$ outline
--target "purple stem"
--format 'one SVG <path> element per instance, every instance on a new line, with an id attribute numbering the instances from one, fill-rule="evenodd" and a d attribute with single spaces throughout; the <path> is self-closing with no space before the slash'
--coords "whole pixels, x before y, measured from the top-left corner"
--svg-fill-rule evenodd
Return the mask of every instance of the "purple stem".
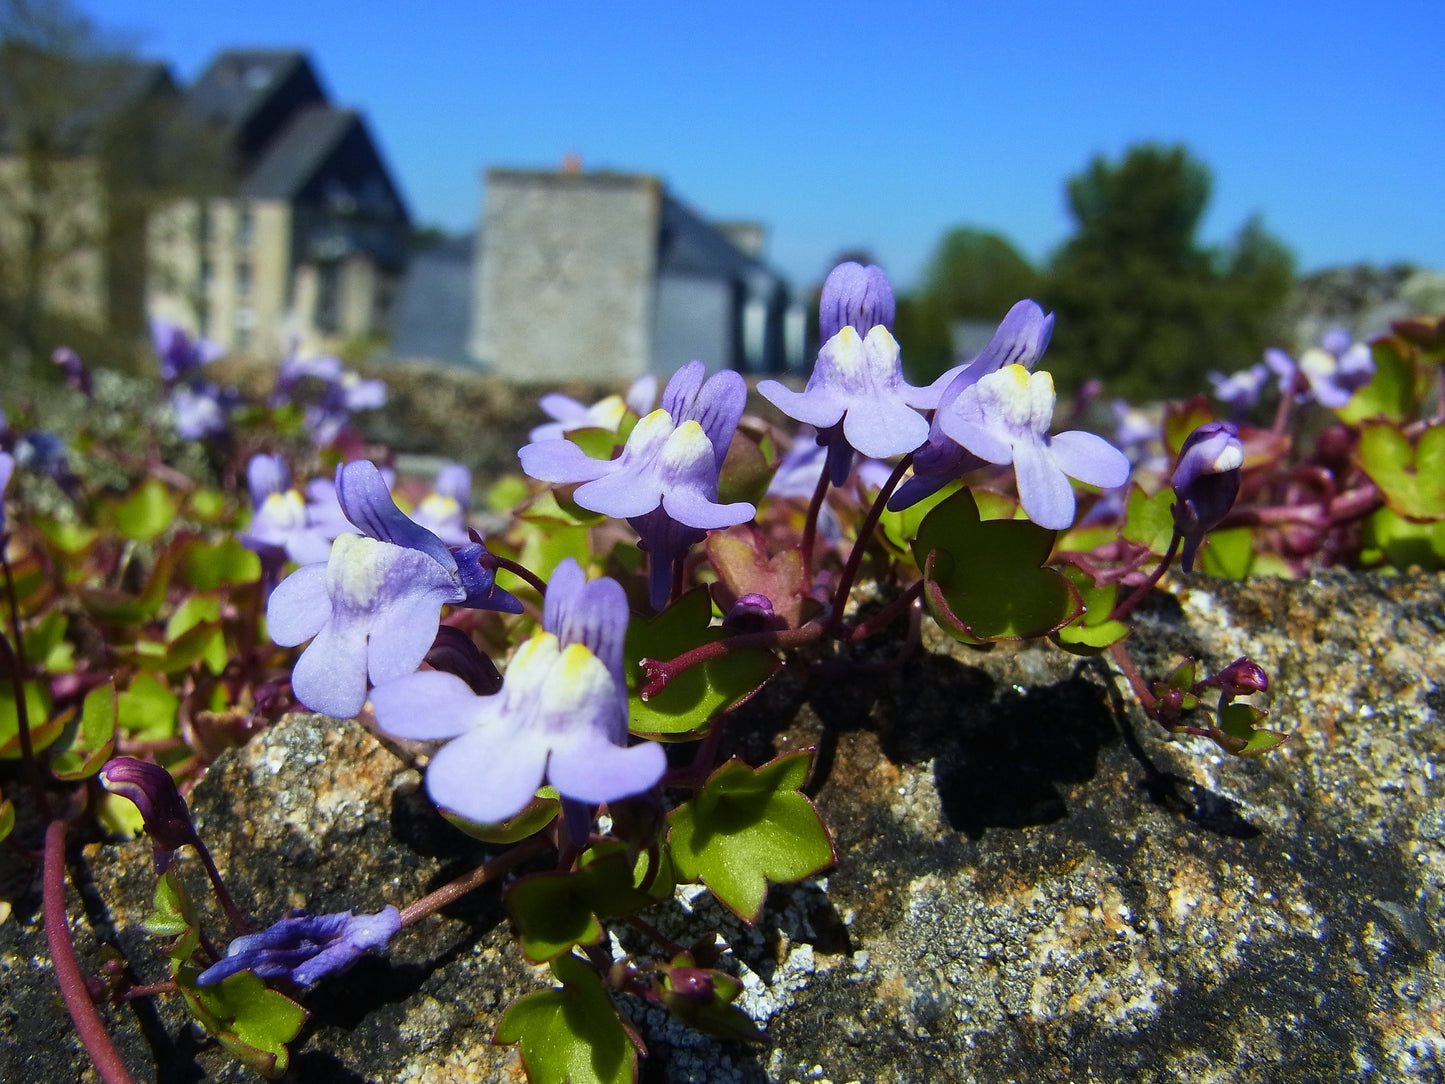
<path id="1" fill-rule="evenodd" d="M 1133 591 L 1123 602 L 1116 605 L 1109 615 L 1109 620 L 1122 620 L 1137 607 L 1160 580 L 1171 564 L 1178 550 L 1182 535 L 1175 529 L 1168 548 L 1159 565 L 1150 576 Z"/>
<path id="2" fill-rule="evenodd" d="M 131 1084 L 132 1079 L 111 1040 L 98 1014 L 77 961 L 70 935 L 65 902 L 65 868 L 64 863 L 65 827 L 63 820 L 51 820 L 46 830 L 43 875 L 43 910 L 48 946 L 54 971 L 68 1012 L 79 1036 L 104 1084 Z"/>
<path id="3" fill-rule="evenodd" d="M 915 458 L 911 452 L 901 459 L 875 499 L 858 533 L 833 598 L 833 612 L 828 625 L 828 634 L 838 638 L 842 633 L 844 614 L 848 596 L 854 583 L 868 544 L 890 497 Z"/>
<path id="4" fill-rule="evenodd" d="M 401 927 L 409 926 L 485 884 L 497 879 L 516 866 L 552 844 L 546 836 L 538 834 L 526 839 L 509 850 L 405 907 L 401 912 Z"/>
<path id="5" fill-rule="evenodd" d="M 803 571 L 802 581 L 804 595 L 811 588 L 813 577 L 813 564 L 818 520 L 829 483 L 829 472 L 827 458 L 825 455 L 819 480 L 813 493 L 805 519 L 801 548 Z"/>

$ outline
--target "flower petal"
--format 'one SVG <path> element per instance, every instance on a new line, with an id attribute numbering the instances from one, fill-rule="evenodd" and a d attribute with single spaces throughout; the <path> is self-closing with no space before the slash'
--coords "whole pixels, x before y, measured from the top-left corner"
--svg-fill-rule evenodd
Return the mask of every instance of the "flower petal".
<path id="1" fill-rule="evenodd" d="M 522 447 L 518 453 L 523 471 L 532 478 L 554 483 L 565 484 L 592 480 L 603 476 L 615 468 L 616 461 L 599 460 L 589 457 L 576 443 L 564 438 L 536 441 Z"/>
<path id="2" fill-rule="evenodd" d="M 547 780 L 563 796 L 593 804 L 621 799 L 645 791 L 657 783 L 666 769 L 666 756 L 662 746 L 654 742 L 646 742 L 626 748 L 610 743 L 595 732 L 578 735 L 578 740 L 554 747 L 547 769 Z"/>
<path id="3" fill-rule="evenodd" d="M 879 396 L 875 398 L 859 400 L 851 405 L 843 420 L 843 430 L 849 444 L 864 455 L 875 458 L 885 458 L 914 451 L 928 439 L 929 424 L 918 411 L 897 397 Z"/>
<path id="4" fill-rule="evenodd" d="M 1113 488 L 1123 485 L 1128 479 L 1130 465 L 1126 456 L 1102 437 L 1085 431 L 1065 431 L 1050 438 L 1054 461 L 1068 475 L 1086 483 L 1104 488 Z"/>
<path id="5" fill-rule="evenodd" d="M 367 693 L 366 624 L 362 619 L 336 615 L 329 621 L 299 658 L 292 672 L 292 688 L 297 699 L 309 709 L 336 718 L 353 718 L 364 707 Z"/>
<path id="6" fill-rule="evenodd" d="M 1021 504 L 1029 518 L 1039 526 L 1054 530 L 1064 530 L 1072 524 L 1076 507 L 1076 499 L 1071 485 L 1065 473 L 1055 462 L 1049 448 L 1036 441 L 1024 440 L 1014 446 L 1014 463 Z"/>
<path id="7" fill-rule="evenodd" d="M 404 676 L 417 670 L 435 640 L 443 598 L 437 592 L 424 589 L 415 589 L 388 605 L 372 624 L 367 651 L 367 669 L 373 683 L 378 685 Z"/>
<path id="8" fill-rule="evenodd" d="M 331 617 L 332 608 L 326 585 L 326 564 L 316 562 L 297 569 L 278 584 L 271 594 L 267 608 L 267 628 L 273 641 L 282 646 L 294 646 L 314 637 Z"/>
<path id="9" fill-rule="evenodd" d="M 842 419 L 848 404 L 825 387 L 814 388 L 804 392 L 797 392 L 775 380 L 763 380 L 757 386 L 757 391 L 787 416 L 822 429 L 836 424 Z"/>
<path id="10" fill-rule="evenodd" d="M 480 700 L 460 677 L 439 671 L 418 671 L 381 684 L 372 690 L 372 701 L 378 724 L 385 733 L 397 738 L 422 741 L 452 738 L 471 730 L 478 721 L 477 710 Z"/>
<path id="11" fill-rule="evenodd" d="M 368 460 L 357 460 L 339 467 L 336 478 L 336 495 L 345 517 L 372 538 L 418 551 L 427 555 L 448 570 L 455 571 L 455 561 L 446 545 L 435 535 L 415 522 L 398 508 L 392 498 L 386 481 L 376 466 Z"/>
<path id="12" fill-rule="evenodd" d="M 426 782 L 428 793 L 437 804 L 465 818 L 482 823 L 495 823 L 512 817 L 530 802 L 544 778 L 548 748 L 543 736 L 530 729 L 506 734 L 500 726 L 479 726 L 449 743 L 436 753 L 427 769 Z"/>

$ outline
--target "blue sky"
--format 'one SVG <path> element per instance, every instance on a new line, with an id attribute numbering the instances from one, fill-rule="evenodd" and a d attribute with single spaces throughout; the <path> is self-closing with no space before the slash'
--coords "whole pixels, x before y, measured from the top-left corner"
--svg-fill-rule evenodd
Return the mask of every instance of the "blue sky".
<path id="1" fill-rule="evenodd" d="M 1037 261 L 1070 234 L 1063 182 L 1100 153 L 1116 158 L 1135 141 L 1183 142 L 1213 170 L 1215 192 L 1202 230 L 1206 242 L 1224 242 L 1253 213 L 1294 249 L 1303 271 L 1339 263 L 1408 261 L 1445 269 L 1445 100 L 1437 77 L 1445 7 L 1439 0 L 1147 3 L 759 3 L 539 3 L 252 0 L 160 5 L 153 0 L 79 0 L 94 23 L 190 79 L 223 47 L 261 46 L 306 48 L 334 102 L 363 110 L 418 222 L 469 230 L 479 218 L 482 170 L 490 166 L 555 168 L 570 151 L 592 167 L 654 173 L 707 217 L 759 219 L 769 227 L 769 259 L 800 285 L 819 279 L 842 248 L 868 248 L 903 288 L 913 283 L 943 231 L 958 224 L 999 230 Z"/>

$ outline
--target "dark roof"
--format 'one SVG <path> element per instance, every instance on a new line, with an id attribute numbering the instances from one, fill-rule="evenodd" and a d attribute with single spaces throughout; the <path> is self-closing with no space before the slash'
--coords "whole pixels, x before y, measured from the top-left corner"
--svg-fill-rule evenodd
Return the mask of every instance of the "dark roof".
<path id="1" fill-rule="evenodd" d="M 244 124 L 287 79 L 304 70 L 315 81 L 305 54 L 297 50 L 273 50 L 251 49 L 226 51 L 219 54 L 190 88 L 185 105 L 187 112 L 198 118 L 235 129 Z"/>
<path id="2" fill-rule="evenodd" d="M 359 116 L 353 111 L 318 105 L 304 108 L 264 150 L 260 158 L 242 183 L 240 194 L 245 197 L 292 199 L 309 183 L 348 134 L 362 125 Z"/>
<path id="3" fill-rule="evenodd" d="M 781 285 L 781 278 L 761 261 L 740 249 L 728 234 L 706 221 L 684 204 L 669 195 L 663 201 L 660 218 L 658 268 L 660 274 L 673 273 L 687 275 L 723 275 L 758 284 Z"/>

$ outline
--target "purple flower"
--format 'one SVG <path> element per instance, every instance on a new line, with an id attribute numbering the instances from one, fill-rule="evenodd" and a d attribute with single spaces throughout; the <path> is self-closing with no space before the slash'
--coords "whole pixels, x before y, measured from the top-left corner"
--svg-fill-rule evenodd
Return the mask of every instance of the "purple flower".
<path id="1" fill-rule="evenodd" d="M 1077 503 L 1069 477 L 1109 489 L 1124 484 L 1130 468 L 1126 457 L 1101 437 L 1080 430 L 1049 435 L 1056 399 L 1052 377 L 1046 372 L 1031 373 L 1021 364 L 1009 364 L 965 387 L 939 419 L 942 430 L 965 449 L 989 463 L 1014 465 L 1020 500 L 1027 516 L 1042 527 L 1061 531 L 1072 524 Z"/>
<path id="2" fill-rule="evenodd" d="M 239 539 L 245 547 L 257 553 L 260 557 L 269 582 L 273 582 L 287 558 L 302 565 L 327 560 L 332 540 L 340 530 L 329 533 L 311 523 L 305 498 L 292 486 L 290 472 L 284 460 L 277 456 L 257 454 L 248 462 L 247 477 L 253 508 L 252 520 Z"/>
<path id="3" fill-rule="evenodd" d="M 348 370 L 326 384 L 320 402 L 306 409 L 303 422 L 315 443 L 321 448 L 333 442 L 350 419 L 352 413 L 358 410 L 378 408 L 386 404 L 387 387 L 382 380 L 366 380 Z"/>
<path id="4" fill-rule="evenodd" d="M 89 399 L 93 393 L 92 377 L 75 351 L 66 345 L 55 348 L 51 361 L 62 369 L 67 386 L 82 393 Z"/>
<path id="5" fill-rule="evenodd" d="M 561 393 L 546 394 L 540 401 L 541 408 L 553 421 L 533 428 L 528 435 L 531 442 L 563 438 L 567 432 L 584 428 L 600 428 L 616 432 L 628 410 L 640 417 L 650 412 L 656 399 L 657 379 L 651 374 L 645 374 L 632 384 L 625 398 L 613 394 L 589 406 Z"/>
<path id="6" fill-rule="evenodd" d="M 625 595 L 619 583 L 606 577 L 588 582 L 581 567 L 570 558 L 558 565 L 546 593 L 542 631 L 520 647 L 508 665 L 499 694 L 477 697 L 460 677 L 434 671 L 417 672 L 377 687 L 372 699 L 381 730 L 399 738 L 448 741 L 431 759 L 425 780 L 431 798 L 440 806 L 475 822 L 496 823 L 512 817 L 527 805 L 545 781 L 565 799 L 590 805 L 618 800 L 650 789 L 667 768 L 662 746 L 649 742 L 627 746 L 627 694 L 623 669 L 623 650 L 629 614 Z"/>
<path id="7" fill-rule="evenodd" d="M 1170 483 L 1178 499 L 1173 508 L 1176 533 L 1183 539 L 1182 564 L 1185 572 L 1192 571 L 1194 556 L 1205 535 L 1220 522 L 1233 506 L 1240 484 L 1240 470 L 1245 456 L 1236 426 L 1227 422 L 1212 422 L 1197 427 L 1184 442 Z"/>
<path id="8" fill-rule="evenodd" d="M 4 538 L 6 530 L 6 521 L 3 500 L 3 495 L 13 473 L 14 465 L 14 458 L 8 453 L 0 451 L 0 539 Z"/>
<path id="9" fill-rule="evenodd" d="M 425 497 L 413 512 L 411 518 L 450 545 L 465 545 L 470 539 L 466 521 L 471 495 L 471 472 L 463 464 L 451 463 L 443 467 L 439 472 L 432 492 Z"/>
<path id="10" fill-rule="evenodd" d="M 347 969 L 368 950 L 384 950 L 401 926 L 400 912 L 392 905 L 373 915 L 354 915 L 351 911 L 315 916 L 299 911 L 260 932 L 239 937 L 231 942 L 224 958 L 201 973 L 196 980 L 200 986 L 212 985 L 242 971 L 249 971 L 263 979 L 284 977 L 300 986 L 308 985 L 325 976 Z"/>
<path id="11" fill-rule="evenodd" d="M 224 391 L 208 381 L 193 380 L 174 387 L 171 393 L 170 403 L 175 415 L 177 432 L 185 440 L 199 440 L 224 435 L 229 429 L 229 416 L 238 399 L 233 392 Z"/>
<path id="12" fill-rule="evenodd" d="M 1206 374 L 1212 386 L 1212 393 L 1215 398 L 1224 403 L 1236 414 L 1243 414 L 1256 407 L 1271 370 L 1269 366 L 1262 362 L 1227 376 L 1212 371 Z"/>
<path id="13" fill-rule="evenodd" d="M 439 538 L 404 515 L 391 499 L 386 482 L 373 463 L 361 459 L 338 469 L 336 494 L 345 517 L 364 534 L 340 534 L 332 545 L 328 562 L 304 565 L 280 583 L 270 597 L 266 616 L 273 641 L 286 647 L 313 640 L 296 663 L 291 681 L 297 698 L 309 708 L 336 717 L 353 717 L 365 705 L 368 675 L 376 685 L 413 672 L 433 645 L 443 603 L 521 613 L 521 602 L 495 585 L 493 573 L 479 564 L 486 551 L 480 543 L 470 543 L 453 553 Z"/>
<path id="14" fill-rule="evenodd" d="M 819 309 L 820 337 L 825 343 L 846 326 L 850 326 L 864 338 L 874 326 L 881 325 L 891 331 L 895 322 L 896 304 L 891 285 L 882 269 L 874 265 L 864 266 L 852 260 L 836 266 L 826 278 L 821 293 Z"/>
<path id="15" fill-rule="evenodd" d="M 636 423 L 618 459 L 600 460 L 589 458 L 579 446 L 563 438 L 527 444 L 518 452 L 525 473 L 552 483 L 582 483 L 572 497 L 580 506 L 610 516 L 627 519 L 640 534 L 642 548 L 649 553 L 651 603 L 660 609 L 667 601 L 675 565 L 708 530 L 732 526 L 752 519 L 756 508 L 747 502 L 717 504 L 719 471 L 746 401 L 746 386 L 740 374 L 725 369 L 704 381 L 705 367 L 697 360 L 681 368 L 668 383 L 661 406 Z"/>
<path id="16" fill-rule="evenodd" d="M 293 343 L 291 352 L 279 363 L 276 381 L 270 400 L 271 406 L 280 406 L 290 402 L 298 387 L 305 378 L 315 378 L 328 385 L 340 379 L 343 371 L 341 360 L 330 355 L 312 358 L 300 358 L 296 352 L 296 347 Z"/>
<path id="17" fill-rule="evenodd" d="M 1296 402 L 1305 402 L 1312 398 L 1328 408 L 1338 410 L 1347 405 L 1354 392 L 1369 382 L 1376 370 L 1370 347 L 1364 343 L 1352 343 L 1348 332 L 1338 328 L 1324 334 L 1320 346 L 1307 349 L 1297 361 L 1281 350 L 1272 348 L 1265 352 L 1265 363 L 1278 376 L 1282 395 L 1294 395 Z"/>
<path id="18" fill-rule="evenodd" d="M 151 322 L 152 341 L 160 362 L 160 375 L 168 388 L 196 373 L 201 368 L 224 355 L 225 349 L 217 344 L 204 340 L 193 340 L 182 327 L 163 319 L 153 318 Z"/>
<path id="19" fill-rule="evenodd" d="M 162 766 L 128 757 L 119 757 L 107 761 L 100 773 L 100 780 L 107 790 L 133 802 L 141 814 L 146 832 L 152 839 L 156 874 L 164 873 L 179 848 L 188 844 L 200 846 L 186 803 L 169 772 Z"/>
<path id="20" fill-rule="evenodd" d="M 1025 298 L 1013 305 L 983 351 L 963 368 L 944 374 L 945 386 L 937 401 L 937 408 L 929 428 L 927 441 L 915 454 L 912 477 L 897 490 L 888 503 L 888 508 L 895 511 L 906 508 L 931 495 L 947 483 L 986 464 L 987 460 L 962 446 L 942 428 L 942 418 L 958 409 L 960 396 L 984 377 L 996 372 L 1006 365 L 1018 365 L 1029 371 L 1034 368 L 1049 344 L 1055 320 L 1053 314 L 1046 315 L 1036 302 Z"/>

